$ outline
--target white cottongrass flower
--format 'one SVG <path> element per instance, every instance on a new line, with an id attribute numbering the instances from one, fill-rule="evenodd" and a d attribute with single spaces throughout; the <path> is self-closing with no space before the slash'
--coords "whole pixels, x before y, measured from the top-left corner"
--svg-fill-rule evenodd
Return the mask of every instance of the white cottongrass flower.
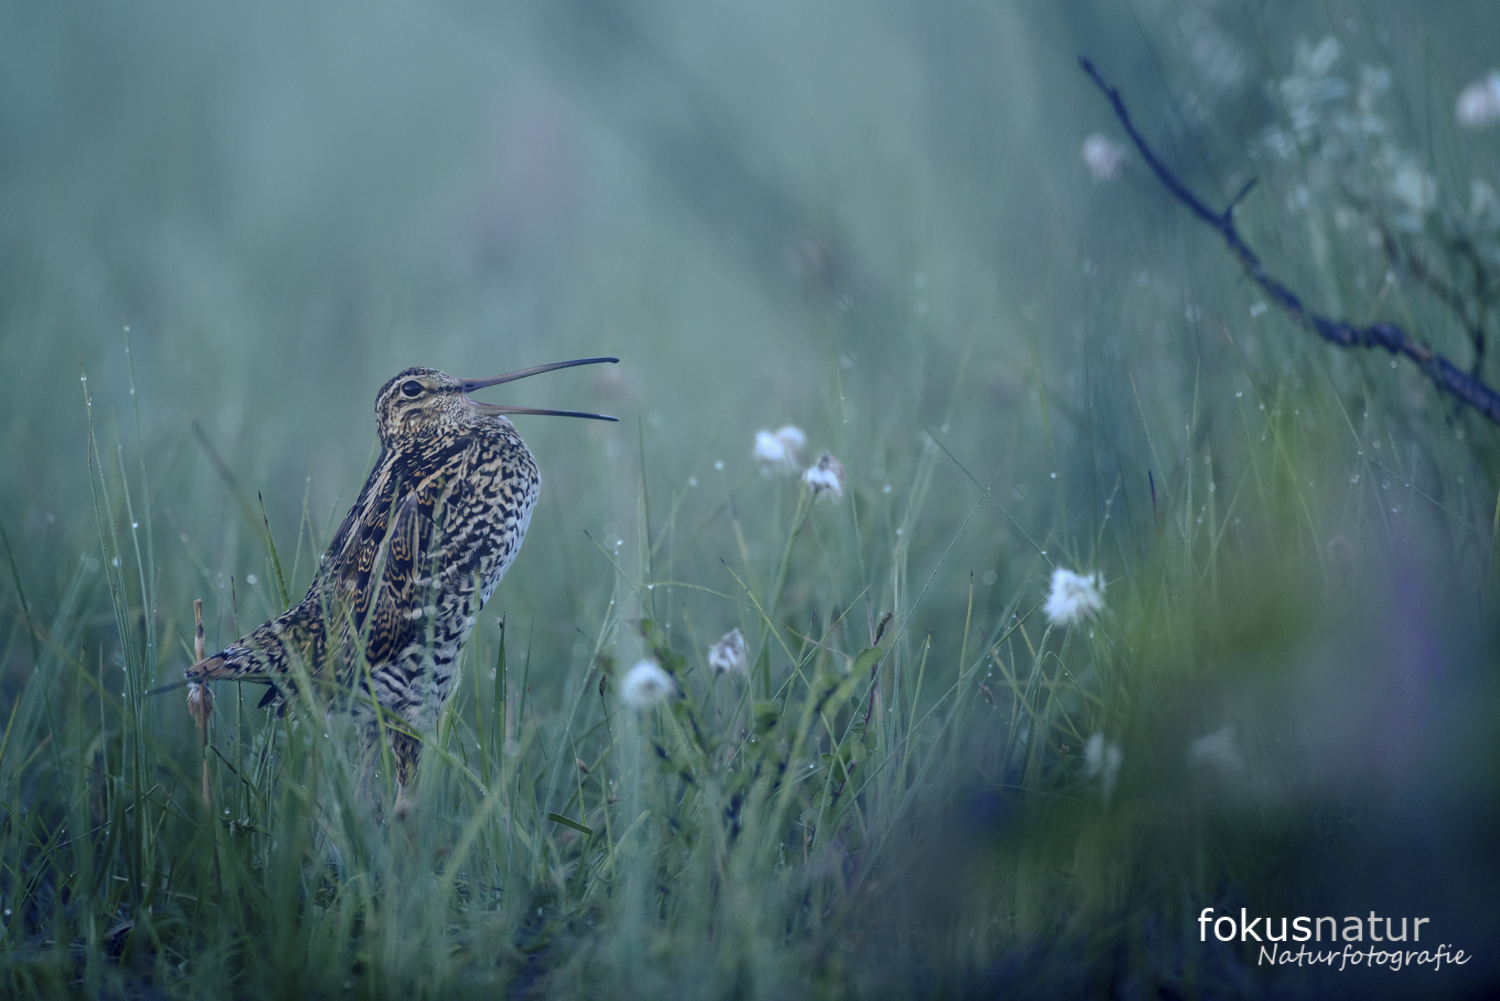
<path id="1" fill-rule="evenodd" d="M 711 648 L 708 655 L 708 662 L 714 676 L 729 674 L 748 675 L 747 651 L 742 632 L 736 627 L 722 636 Z"/>
<path id="2" fill-rule="evenodd" d="M 639 710 L 648 708 L 664 700 L 673 690 L 674 684 L 670 675 L 654 661 L 642 659 L 627 672 L 621 687 L 621 700 L 628 707 Z"/>
<path id="3" fill-rule="evenodd" d="M 1236 744 L 1234 725 L 1228 725 L 1210 734 L 1190 741 L 1188 747 L 1188 758 L 1191 764 L 1213 767 L 1227 773 L 1238 773 L 1246 767 L 1243 757 Z"/>
<path id="4" fill-rule="evenodd" d="M 1485 77 L 1471 83 L 1462 90 L 1457 100 L 1455 114 L 1458 124 L 1471 128 L 1480 128 L 1493 125 L 1500 121 L 1500 71 L 1493 70 Z"/>
<path id="5" fill-rule="evenodd" d="M 1279 134 L 1279 130 L 1273 130 L 1271 147 L 1284 155 L 1295 150 L 1294 140 L 1308 140 L 1316 128 L 1328 119 L 1330 108 L 1349 94 L 1348 83 L 1341 78 L 1328 76 L 1341 54 L 1341 45 L 1332 36 L 1324 38 L 1315 48 L 1304 41 L 1298 43 L 1292 73 L 1278 81 L 1277 87 L 1294 133 L 1292 137 Z"/>
<path id="6" fill-rule="evenodd" d="M 816 464 L 808 469 L 804 475 L 804 482 L 816 497 L 825 495 L 835 503 L 841 501 L 843 495 L 844 473 L 842 465 L 834 458 L 830 452 L 825 450 L 820 456 Z"/>
<path id="7" fill-rule="evenodd" d="M 797 470 L 799 453 L 805 444 L 805 435 L 800 429 L 792 425 L 785 425 L 774 432 L 763 430 L 757 432 L 753 454 L 761 465 L 763 474 L 774 472 L 792 474 Z"/>
<path id="8" fill-rule="evenodd" d="M 1469 219 L 1482 228 L 1493 230 L 1500 229 L 1500 197 L 1490 185 L 1478 179 L 1471 181 L 1471 196 L 1469 210 Z"/>
<path id="9" fill-rule="evenodd" d="M 1089 135 L 1082 145 L 1082 157 L 1095 181 L 1103 181 L 1112 178 L 1128 160 L 1128 152 L 1125 147 L 1099 134 Z"/>
<path id="10" fill-rule="evenodd" d="M 1105 584 L 1101 573 L 1081 575 L 1062 568 L 1056 568 L 1052 578 L 1050 592 L 1044 607 L 1044 613 L 1053 624 L 1068 625 L 1075 624 L 1102 611 L 1104 606 L 1103 596 Z"/>
<path id="11" fill-rule="evenodd" d="M 1389 193 L 1415 217 L 1420 217 L 1432 209 L 1437 201 L 1437 184 L 1435 179 L 1413 160 L 1405 159 L 1396 168 L 1388 183 Z"/>
<path id="12" fill-rule="evenodd" d="M 1086 775 L 1091 778 L 1097 776 L 1101 778 L 1102 795 L 1105 805 L 1109 804 L 1123 758 L 1123 754 L 1117 742 L 1106 740 L 1102 732 L 1096 732 L 1089 739 L 1085 748 Z"/>

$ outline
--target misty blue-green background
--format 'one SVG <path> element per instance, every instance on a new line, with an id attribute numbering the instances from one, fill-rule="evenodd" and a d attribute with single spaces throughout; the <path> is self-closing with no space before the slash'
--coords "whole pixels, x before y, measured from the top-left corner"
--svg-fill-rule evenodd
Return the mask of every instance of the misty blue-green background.
<path id="1" fill-rule="evenodd" d="M 936 662 L 957 660 L 972 572 L 975 620 L 987 627 L 1015 593 L 1040 601 L 1050 569 L 1022 533 L 1064 565 L 1104 572 L 1142 672 L 1167 662 L 1212 676 L 1172 711 L 1171 755 L 1126 743 L 1127 773 L 1179 776 L 1186 741 L 1235 722 L 1255 777 L 1227 797 L 1241 809 L 1317 812 L 1309 842 L 1360 830 L 1369 885 L 1332 870 L 1239 869 L 1244 884 L 1290 879 L 1302 900 L 1435 916 L 1459 943 L 1484 948 L 1498 756 L 1493 728 L 1495 428 L 1441 400 L 1411 367 L 1326 347 L 1260 301 L 1220 242 L 1166 195 L 1134 155 L 1116 178 L 1096 182 L 1079 153 L 1087 135 L 1125 136 L 1076 60 L 1086 53 L 1121 90 L 1162 155 L 1214 206 L 1258 176 L 1240 218 L 1269 268 L 1321 308 L 1358 322 L 1392 318 L 1468 367 L 1465 335 L 1440 306 L 1407 289 L 1379 292 L 1387 265 L 1361 232 L 1287 210 L 1306 176 L 1267 158 L 1262 136 L 1283 118 L 1273 82 L 1293 71 L 1297 46 L 1336 36 L 1345 77 L 1377 64 L 1393 74 L 1385 120 L 1459 212 L 1476 178 L 1500 186 L 1500 134 L 1455 126 L 1455 95 L 1497 63 L 1500 5 L 1341 2 L 929 3 L 450 2 L 0 5 L 0 513 L 27 596 L 41 617 L 81 573 L 92 643 L 112 644 L 88 462 L 81 371 L 87 375 L 108 483 L 145 456 L 161 595 L 161 680 L 186 664 L 192 597 L 206 598 L 210 647 L 232 638 L 227 580 L 238 581 L 241 627 L 275 611 L 263 545 L 191 428 L 196 420 L 249 499 L 260 491 L 297 591 L 312 571 L 305 530 L 325 544 L 374 457 L 374 391 L 410 364 L 478 377 L 569 357 L 615 354 L 620 366 L 552 374 L 485 393 L 484 400 L 615 413 L 620 425 L 516 418 L 542 469 L 543 493 L 524 550 L 488 610 L 531 628 L 541 698 L 554 698 L 567 671 L 585 672 L 597 614 L 616 582 L 600 545 L 629 573 L 734 591 L 719 559 L 739 555 L 728 511 L 743 523 L 752 561 L 773 559 L 791 502 L 754 473 L 753 433 L 793 422 L 844 463 L 863 530 L 832 514 L 819 524 L 833 557 L 789 581 L 788 608 L 845 608 L 869 581 L 877 615 L 920 589 L 905 657 L 931 632 Z M 1197 565 L 1159 592 L 1181 609 L 1213 594 L 1191 635 L 1155 636 L 1141 575 L 1167 576 L 1155 545 L 1195 517 L 1224 518 L 1220 540 L 1239 562 L 1222 587 Z M 1256 400 L 1291 409 L 1273 446 L 1308 485 L 1263 490 L 1254 451 L 1266 438 Z M 722 604 L 682 591 L 673 623 L 689 647 L 738 623 Z M 6 702 L 31 674 L 29 645 L 12 636 L 0 681 Z M 675 508 L 672 535 L 648 574 L 640 534 Z M 0 588 L 8 629 L 21 629 L 10 578 Z M 1176 798 L 1159 789 L 1142 809 L 1173 818 Z M 1336 820 L 1346 804 L 1376 804 L 1356 822 Z M 970 472 L 1007 506 L 979 503 Z"/>
<path id="2" fill-rule="evenodd" d="M 1499 12 L 1487 5 L 1226 3 L 1054 4 L 457 3 L 5 6 L 0 41 L 0 361 L 12 384 L 0 398 L 0 509 L 36 588 L 66 580 L 90 543 L 80 366 L 106 412 L 123 422 L 129 396 L 122 329 L 129 325 L 141 419 L 168 538 L 192 541 L 162 554 L 242 576 L 257 559 L 188 427 L 195 418 L 249 490 L 262 490 L 274 525 L 295 525 L 304 500 L 319 522 L 339 517 L 371 458 L 374 389 L 408 364 L 479 376 L 573 355 L 619 354 L 619 370 L 557 375 L 506 389 L 507 402 L 602 409 L 625 419 L 620 429 L 532 419 L 523 428 L 546 474 L 539 534 L 515 574 L 586 544 L 577 527 L 633 526 L 641 421 L 650 462 L 674 488 L 718 458 L 737 481 L 755 428 L 794 421 L 837 452 L 837 378 L 851 406 L 851 474 L 883 483 L 921 425 L 948 422 L 980 477 L 1005 464 L 998 484 L 1031 530 L 1087 538 L 1116 475 L 1140 512 L 1146 415 L 1171 443 L 1206 375 L 1223 374 L 1222 317 L 1231 316 L 1259 373 L 1354 365 L 1271 320 L 1244 331 L 1249 292 L 1209 233 L 1197 231 L 1135 162 L 1111 184 L 1094 184 L 1078 152 L 1090 132 L 1124 139 L 1075 60 L 1092 54 L 1189 182 L 1219 200 L 1254 172 L 1246 148 L 1276 116 L 1266 94 L 1302 39 L 1343 38 L 1346 65 L 1377 60 L 1398 74 L 1398 122 L 1413 145 L 1429 145 L 1440 181 L 1461 192 L 1479 154 L 1451 127 L 1452 94 L 1487 67 Z M 1261 248 L 1293 283 L 1310 275 L 1305 234 L 1268 227 Z M 1094 397 L 1105 405 L 1095 420 L 1078 416 Z"/>

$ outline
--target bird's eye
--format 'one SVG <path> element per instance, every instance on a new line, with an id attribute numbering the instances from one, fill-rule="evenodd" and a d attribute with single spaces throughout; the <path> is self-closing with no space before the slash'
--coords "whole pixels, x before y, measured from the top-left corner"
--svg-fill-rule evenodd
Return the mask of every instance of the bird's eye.
<path id="1" fill-rule="evenodd" d="M 421 384 L 415 380 L 408 380 L 401 386 L 401 391 L 404 396 L 410 398 L 414 398 L 422 394 L 423 388 Z"/>

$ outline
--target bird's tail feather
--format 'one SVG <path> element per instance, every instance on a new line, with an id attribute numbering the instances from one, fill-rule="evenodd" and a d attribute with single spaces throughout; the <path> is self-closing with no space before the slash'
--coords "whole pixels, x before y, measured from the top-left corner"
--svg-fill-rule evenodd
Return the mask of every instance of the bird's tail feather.
<path id="1" fill-rule="evenodd" d="M 226 663 L 225 659 L 221 654 L 199 660 L 185 671 L 188 682 L 198 682 L 233 677 L 238 673 Z"/>

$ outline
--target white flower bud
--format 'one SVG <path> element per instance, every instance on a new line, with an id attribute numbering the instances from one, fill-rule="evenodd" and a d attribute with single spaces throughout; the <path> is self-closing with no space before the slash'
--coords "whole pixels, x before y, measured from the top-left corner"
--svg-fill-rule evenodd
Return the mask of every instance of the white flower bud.
<path id="1" fill-rule="evenodd" d="M 1461 92 L 1456 102 L 1455 115 L 1459 124 L 1471 128 L 1480 128 L 1493 125 L 1500 121 L 1500 71 L 1492 71 L 1487 76 L 1468 85 Z"/>
<path id="2" fill-rule="evenodd" d="M 672 691 L 675 685 L 670 675 L 652 660 L 643 659 L 633 666 L 626 675 L 621 688 L 621 702 L 633 709 L 644 709 L 663 701 Z"/>
<path id="3" fill-rule="evenodd" d="M 745 642 L 740 630 L 736 627 L 721 637 L 711 648 L 708 655 L 708 662 L 713 674 L 717 676 L 723 674 L 735 674 L 744 675 L 748 674 L 747 652 Z"/>
<path id="4" fill-rule="evenodd" d="M 843 496 L 844 474 L 842 465 L 825 449 L 816 464 L 808 469 L 804 475 L 804 482 L 815 496 L 826 496 L 837 504 Z"/>
<path id="5" fill-rule="evenodd" d="M 1104 606 L 1103 595 L 1105 585 L 1101 574 L 1080 575 L 1062 568 L 1057 568 L 1052 577 L 1050 593 L 1044 607 L 1044 613 L 1052 623 L 1064 625 L 1075 624 L 1102 611 Z"/>
<path id="6" fill-rule="evenodd" d="M 1102 135 L 1094 134 L 1085 139 L 1082 149 L 1082 157 L 1095 181 L 1103 181 L 1112 178 L 1128 160 L 1128 152 L 1125 147 L 1108 139 Z"/>
<path id="7" fill-rule="evenodd" d="M 763 474 L 778 472 L 790 475 L 798 469 L 798 454 L 805 443 L 805 436 L 801 430 L 791 425 L 786 425 L 774 432 L 763 430 L 757 432 L 753 454 L 761 465 Z"/>

